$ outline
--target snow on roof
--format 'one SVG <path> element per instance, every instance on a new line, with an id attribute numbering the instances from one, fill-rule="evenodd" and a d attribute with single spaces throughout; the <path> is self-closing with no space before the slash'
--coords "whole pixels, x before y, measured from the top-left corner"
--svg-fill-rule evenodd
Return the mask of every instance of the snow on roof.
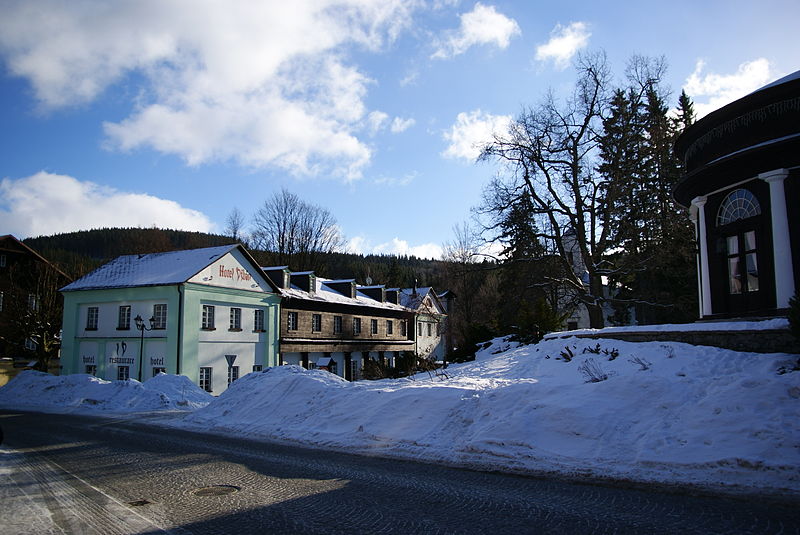
<path id="1" fill-rule="evenodd" d="M 544 336 L 545 340 L 582 335 L 595 335 L 601 338 L 603 334 L 626 333 L 677 332 L 720 331 L 742 331 L 763 330 L 784 329 L 788 327 L 788 319 L 784 318 L 772 318 L 774 319 L 748 321 L 742 320 L 698 322 L 689 324 L 667 324 L 632 326 L 608 327 L 601 329 L 581 329 L 577 330 L 552 332 Z"/>
<path id="2" fill-rule="evenodd" d="M 752 92 L 757 93 L 763 90 L 799 79 L 800 79 L 800 70 L 790 74 L 772 82 Z"/>
<path id="3" fill-rule="evenodd" d="M 356 297 L 352 298 L 345 296 L 326 285 L 330 283 L 354 282 L 356 279 L 333 280 L 317 277 L 315 279 L 315 292 L 312 294 L 302 290 L 293 284 L 291 288 L 285 288 L 280 291 L 284 297 L 290 298 L 333 303 L 345 304 L 393 310 L 406 310 L 404 306 L 391 303 L 392 302 L 379 302 L 359 291 L 356 291 Z"/>
<path id="4" fill-rule="evenodd" d="M 420 305 L 427 294 L 432 292 L 432 287 L 421 287 L 419 288 L 404 288 L 399 290 L 399 301 L 401 305 L 416 310 Z"/>
<path id="5" fill-rule="evenodd" d="M 121 256 L 109 262 L 61 289 L 64 291 L 147 286 L 177 284 L 185 282 L 204 268 L 239 246 L 238 244 L 188 250 Z"/>

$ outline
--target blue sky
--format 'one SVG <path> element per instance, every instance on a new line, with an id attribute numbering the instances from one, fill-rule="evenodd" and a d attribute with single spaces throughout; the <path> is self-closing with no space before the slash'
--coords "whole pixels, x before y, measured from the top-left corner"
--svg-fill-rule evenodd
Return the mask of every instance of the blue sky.
<path id="1" fill-rule="evenodd" d="M 284 186 L 304 199 L 330 209 L 354 252 L 440 255 L 442 244 L 453 239 L 453 226 L 467 219 L 496 169 L 492 163 L 475 163 L 475 146 L 528 105 L 535 105 L 550 88 L 560 96 L 573 86 L 575 54 L 604 50 L 620 83 L 631 55 L 665 56 L 673 102 L 684 87 L 702 114 L 798 69 L 800 5 L 796 0 L 733 1 L 609 2 L 331 0 L 234 2 L 140 0 L 107 2 L 7 1 L 0 2 L 0 232 L 26 237 L 108 226 L 154 226 L 221 233 L 234 206 L 248 219 L 276 191 Z"/>

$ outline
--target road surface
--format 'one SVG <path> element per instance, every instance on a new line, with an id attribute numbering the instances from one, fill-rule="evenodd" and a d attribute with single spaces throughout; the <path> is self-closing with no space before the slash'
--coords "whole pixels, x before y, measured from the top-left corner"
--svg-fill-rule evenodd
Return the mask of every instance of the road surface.
<path id="1" fill-rule="evenodd" d="M 704 497 L 463 470 L 434 465 L 349 455 L 333 450 L 313 450 L 149 426 L 146 419 L 105 419 L 87 416 L 0 412 L 5 441 L 0 450 L 0 534 L 86 533 L 90 534 L 165 533 L 229 534 L 262 533 L 649 533 L 800 533 L 800 507 L 748 499 Z"/>

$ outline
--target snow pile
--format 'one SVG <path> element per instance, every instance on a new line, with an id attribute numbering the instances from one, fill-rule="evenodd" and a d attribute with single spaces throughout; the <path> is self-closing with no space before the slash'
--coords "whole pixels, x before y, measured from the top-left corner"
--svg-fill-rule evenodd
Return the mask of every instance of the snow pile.
<path id="1" fill-rule="evenodd" d="M 602 333 L 609 334 L 616 333 L 659 332 L 671 332 L 750 331 L 773 330 L 788 330 L 789 323 L 787 318 L 775 318 L 767 320 L 745 321 L 719 321 L 699 322 L 687 324 L 667 324 L 632 326 L 608 327 L 601 329 L 594 329 L 588 328 L 562 332 L 555 332 L 545 335 L 545 340 L 568 337 L 576 335 L 598 335 Z"/>
<path id="2" fill-rule="evenodd" d="M 529 472 L 549 472 L 722 487 L 800 492 L 800 372 L 792 371 L 798 356 L 752 354 L 674 343 L 629 343 L 613 340 L 588 340 L 572 338 L 523 347 L 499 340 L 479 353 L 477 361 L 448 368 L 449 379 L 419 375 L 412 379 L 349 383 L 323 371 L 307 371 L 292 365 L 242 377 L 215 402 L 185 417 L 181 426 L 308 444 L 327 449 L 445 462 L 474 467 Z"/>
<path id="3" fill-rule="evenodd" d="M 214 397 L 200 389 L 186 377 L 162 374 L 141 383 L 135 380 L 119 381 L 106 381 L 90 375 L 80 374 L 58 377 L 35 371 L 30 370 L 22 372 L 0 389 L 0 406 L 19 409 L 35 409 L 89 412 L 96 411 L 119 412 L 132 412 L 162 410 L 193 410 L 208 404 Z"/>
<path id="4" fill-rule="evenodd" d="M 332 452 L 338 451 L 439 462 L 469 467 L 527 473 L 551 473 L 703 486 L 732 491 L 771 492 L 800 496 L 800 375 L 798 355 L 741 353 L 723 349 L 662 342 L 634 343 L 608 339 L 598 340 L 572 338 L 547 340 L 531 347 L 500 339 L 484 346 L 475 362 L 449 366 L 446 377 L 426 374 L 399 380 L 347 382 L 325 371 L 283 366 L 243 376 L 215 400 L 183 377 L 162 375 L 141 384 L 135 381 L 105 381 L 85 375 L 58 377 L 26 371 L 0 390 L 0 406 L 43 410 L 101 410 L 118 413 L 170 409 L 197 409 L 159 422 L 163 425 L 313 446 Z"/>

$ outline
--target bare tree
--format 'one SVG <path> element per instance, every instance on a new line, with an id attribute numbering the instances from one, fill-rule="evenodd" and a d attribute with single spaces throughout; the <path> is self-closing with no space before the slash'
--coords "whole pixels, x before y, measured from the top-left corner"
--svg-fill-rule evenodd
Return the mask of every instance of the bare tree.
<path id="1" fill-rule="evenodd" d="M 603 259 L 613 245 L 609 235 L 612 208 L 619 193 L 617 185 L 596 172 L 594 163 L 602 128 L 602 120 L 608 101 L 609 74 L 604 54 L 580 57 L 577 66 L 579 77 L 572 95 L 564 104 L 559 104 L 551 93 L 536 109 L 527 109 L 511 124 L 507 133 L 498 135 L 484 149 L 480 159 L 500 161 L 505 164 L 508 181 L 526 192 L 532 202 L 535 214 L 542 219 L 537 233 L 553 246 L 563 265 L 560 279 L 553 282 L 568 288 L 587 309 L 592 327 L 602 327 L 604 322 L 602 310 L 603 294 L 602 276 L 607 274 Z M 575 269 L 576 262 L 568 261 L 571 256 L 580 262 L 582 270 Z"/>
<path id="2" fill-rule="evenodd" d="M 317 205 L 307 203 L 283 187 L 280 192 L 275 193 L 255 214 L 253 225 L 252 239 L 254 248 L 277 252 L 279 264 L 293 265 L 297 268 L 310 270 L 317 269 L 321 253 L 337 252 L 344 247 L 345 242 L 335 218 L 328 210 Z"/>
<path id="3" fill-rule="evenodd" d="M 33 368 L 47 373 L 50 366 L 50 360 L 57 357 L 61 341 L 60 336 L 62 321 L 63 299 L 58 290 L 59 285 L 66 282 L 55 269 L 48 265 L 35 262 L 27 265 L 16 264 L 10 268 L 8 275 L 12 283 L 11 289 L 4 298 L 4 304 L 7 308 L 9 317 L 8 328 L 2 340 L 10 346 L 16 354 L 36 362 Z"/>
<path id="4" fill-rule="evenodd" d="M 226 219 L 225 235 L 229 236 L 237 241 L 246 241 L 244 236 L 242 234 L 242 230 L 244 226 L 244 217 L 238 207 L 234 207 L 229 214 Z"/>

